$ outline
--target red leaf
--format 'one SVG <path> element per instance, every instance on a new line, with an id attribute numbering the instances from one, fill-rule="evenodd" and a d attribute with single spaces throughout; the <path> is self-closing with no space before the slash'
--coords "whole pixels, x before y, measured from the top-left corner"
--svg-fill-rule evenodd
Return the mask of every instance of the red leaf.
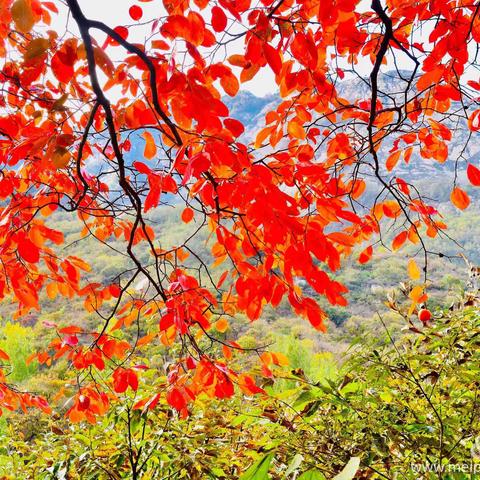
<path id="1" fill-rule="evenodd" d="M 227 129 L 236 137 L 238 137 L 243 133 L 245 129 L 243 124 L 239 121 L 235 119 L 232 119 L 228 118 L 224 120 L 224 124 Z"/>
<path id="2" fill-rule="evenodd" d="M 232 382 L 225 373 L 220 373 L 217 377 L 217 382 L 215 386 L 215 396 L 220 399 L 232 397 L 234 393 L 234 387 Z"/>
<path id="3" fill-rule="evenodd" d="M 220 7 L 216 6 L 215 5 L 212 9 L 212 19 L 211 21 L 213 29 L 217 32 L 221 32 L 224 31 L 227 25 L 227 18 L 224 12 Z"/>
<path id="4" fill-rule="evenodd" d="M 74 70 L 73 63 L 71 64 L 65 62 L 65 57 L 60 50 L 52 57 L 51 62 L 51 67 L 53 72 L 55 76 L 60 82 L 64 83 L 68 83 L 72 79 L 74 74 Z"/>
<path id="5" fill-rule="evenodd" d="M 109 286 L 109 290 L 111 295 L 116 298 L 119 298 L 121 293 L 121 289 L 119 285 L 117 284 L 113 284 Z"/>
<path id="6" fill-rule="evenodd" d="M 359 256 L 358 260 L 360 264 L 364 264 L 368 262 L 371 258 L 373 253 L 373 247 L 370 245 L 361 252 Z"/>
<path id="7" fill-rule="evenodd" d="M 468 179 L 472 185 L 476 186 L 480 186 L 480 169 L 471 164 L 468 164 L 467 171 L 467 175 Z"/>
<path id="8" fill-rule="evenodd" d="M 176 388 L 172 388 L 167 394 L 166 398 L 169 405 L 176 409 L 177 411 L 181 411 L 182 410 L 187 406 L 187 402 L 182 393 Z"/>
<path id="9" fill-rule="evenodd" d="M 75 335 L 66 335 L 63 339 L 62 343 L 64 344 L 62 345 L 74 346 L 78 344 L 78 337 Z"/>
<path id="10" fill-rule="evenodd" d="M 122 393 L 126 391 L 129 385 L 128 376 L 128 371 L 122 368 L 117 368 L 113 373 L 113 381 L 114 391 L 118 393 Z"/>
<path id="11" fill-rule="evenodd" d="M 252 394 L 265 393 L 265 391 L 261 388 L 256 385 L 254 380 L 250 375 L 244 374 L 240 374 L 238 379 L 238 383 L 241 389 L 247 394 Z"/>
<path id="12" fill-rule="evenodd" d="M 132 370 L 131 369 L 127 370 L 128 379 L 128 383 L 132 390 L 137 391 L 138 387 L 138 377 L 136 373 Z"/>
<path id="13" fill-rule="evenodd" d="M 282 61 L 278 50 L 273 47 L 268 43 L 264 43 L 263 46 L 265 57 L 269 65 L 273 72 L 277 75 L 281 72 L 282 66 Z"/>
<path id="14" fill-rule="evenodd" d="M 188 223 L 192 220 L 194 216 L 194 211 L 190 208 L 188 207 L 184 209 L 181 216 L 182 220 L 184 223 Z"/>
<path id="15" fill-rule="evenodd" d="M 26 262 L 31 263 L 37 263 L 40 258 L 40 252 L 38 248 L 30 239 L 24 236 L 18 241 L 18 253 Z"/>
<path id="16" fill-rule="evenodd" d="M 134 5 L 130 7 L 129 12 L 130 17 L 134 20 L 137 21 L 141 19 L 143 15 L 143 11 L 142 8 L 136 5 Z"/>
<path id="17" fill-rule="evenodd" d="M 127 27 L 123 26 L 118 26 L 113 29 L 122 39 L 126 40 L 128 37 L 129 32 Z"/>
<path id="18" fill-rule="evenodd" d="M 59 333 L 68 335 L 72 335 L 83 332 L 82 331 L 82 329 L 80 327 L 74 326 L 68 326 L 59 330 Z"/>

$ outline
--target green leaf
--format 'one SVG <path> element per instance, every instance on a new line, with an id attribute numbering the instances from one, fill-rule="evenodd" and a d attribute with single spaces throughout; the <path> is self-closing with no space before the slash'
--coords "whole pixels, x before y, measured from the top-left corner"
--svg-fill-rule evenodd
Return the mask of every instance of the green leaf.
<path id="1" fill-rule="evenodd" d="M 309 390 L 302 392 L 296 399 L 293 405 L 293 408 L 298 409 L 305 407 L 306 404 L 311 403 L 317 400 L 318 400 L 319 396 L 315 394 L 312 390 Z"/>
<path id="2" fill-rule="evenodd" d="M 245 472 L 241 476 L 238 480 L 265 480 L 269 479 L 268 471 L 272 460 L 275 454 L 269 453 L 261 459 L 255 463 Z"/>
<path id="3" fill-rule="evenodd" d="M 320 471 L 315 469 L 312 469 L 308 471 L 303 473 L 297 480 L 326 480 L 324 475 Z"/>
<path id="4" fill-rule="evenodd" d="M 354 477 L 358 469 L 360 464 L 360 460 L 359 457 L 351 457 L 347 464 L 344 468 L 339 474 L 335 476 L 333 480 L 352 480 Z"/>
<path id="5" fill-rule="evenodd" d="M 289 465 L 286 471 L 285 472 L 285 477 L 297 471 L 302 462 L 304 458 L 303 455 L 297 453 L 292 460 Z"/>
<path id="6" fill-rule="evenodd" d="M 340 391 L 342 395 L 345 395 L 349 393 L 353 393 L 358 391 L 361 389 L 362 385 L 360 382 L 350 382 L 346 384 Z"/>

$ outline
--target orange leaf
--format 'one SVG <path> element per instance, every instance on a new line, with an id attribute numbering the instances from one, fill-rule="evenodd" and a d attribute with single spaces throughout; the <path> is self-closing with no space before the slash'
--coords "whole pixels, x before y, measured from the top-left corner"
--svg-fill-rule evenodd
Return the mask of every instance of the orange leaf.
<path id="1" fill-rule="evenodd" d="M 220 83 L 225 92 L 226 93 L 230 96 L 234 96 L 238 93 L 239 89 L 239 82 L 238 80 L 233 73 L 229 72 L 221 76 Z"/>
<path id="2" fill-rule="evenodd" d="M 263 364 L 268 365 L 269 365 L 274 361 L 270 352 L 263 352 L 260 356 L 260 358 Z"/>
<path id="3" fill-rule="evenodd" d="M 229 325 L 228 321 L 226 319 L 222 318 L 215 323 L 215 328 L 221 333 L 223 333 L 228 329 Z"/>
<path id="4" fill-rule="evenodd" d="M 306 137 L 306 133 L 302 125 L 295 121 L 290 121 L 288 124 L 287 130 L 290 136 L 294 138 L 301 139 L 305 139 Z"/>
<path id="5" fill-rule="evenodd" d="M 225 358 L 226 359 L 228 360 L 232 358 L 232 352 L 230 348 L 227 345 L 223 345 L 222 347 L 222 351 Z"/>
<path id="6" fill-rule="evenodd" d="M 351 188 L 351 196 L 353 199 L 357 199 L 362 195 L 366 188 L 366 183 L 364 180 L 360 179 L 355 179 Z"/>
<path id="7" fill-rule="evenodd" d="M 283 353 L 277 352 L 273 352 L 271 353 L 274 365 L 283 366 L 287 366 L 289 365 L 289 361 L 287 357 Z"/>
<path id="8" fill-rule="evenodd" d="M 28 367 L 32 362 L 32 361 L 36 359 L 38 356 L 38 354 L 36 353 L 34 353 L 30 355 L 25 359 L 25 363 Z"/>
<path id="9" fill-rule="evenodd" d="M 235 54 L 228 57 L 227 61 L 232 65 L 243 68 L 246 66 L 247 62 L 244 56 L 239 54 Z"/>
<path id="10" fill-rule="evenodd" d="M 223 272 L 220 278 L 217 283 L 216 288 L 219 289 L 223 284 L 227 277 L 229 273 L 228 269 L 227 271 Z"/>
<path id="11" fill-rule="evenodd" d="M 261 147 L 266 139 L 272 132 L 274 129 L 274 127 L 270 126 L 263 129 L 257 134 L 254 147 L 257 149 Z"/>
<path id="12" fill-rule="evenodd" d="M 8 354 L 4 351 L 1 348 L 0 351 L 0 359 L 3 360 L 7 361 L 11 359 L 10 358 Z"/>
<path id="13" fill-rule="evenodd" d="M 408 231 L 403 231 L 400 233 L 393 239 L 392 246 L 393 251 L 396 251 L 400 249 L 407 239 L 408 235 Z"/>
<path id="14" fill-rule="evenodd" d="M 424 287 L 419 285 L 416 285 L 411 291 L 409 295 L 409 297 L 413 302 L 417 303 L 421 303 L 427 300 L 427 296 L 424 291 Z"/>
<path id="15" fill-rule="evenodd" d="M 387 159 L 386 163 L 386 167 L 388 171 L 392 171 L 398 162 L 400 158 L 401 152 L 402 151 L 398 150 L 390 155 Z"/>
<path id="16" fill-rule="evenodd" d="M 83 330 L 79 327 L 75 326 L 68 326 L 59 330 L 59 333 L 64 334 L 72 335 L 75 334 L 83 332 L 81 331 Z"/>
<path id="17" fill-rule="evenodd" d="M 58 291 L 58 287 L 56 283 L 48 283 L 46 287 L 46 291 L 48 298 L 52 300 L 56 298 Z"/>
<path id="18" fill-rule="evenodd" d="M 465 191 L 458 187 L 455 187 L 452 191 L 450 197 L 451 202 L 459 209 L 462 210 L 466 209 L 469 205 L 470 204 L 470 200 L 468 195 Z"/>
<path id="19" fill-rule="evenodd" d="M 154 158 L 156 156 L 157 150 L 153 136 L 150 132 L 146 131 L 145 130 L 142 134 L 142 135 L 146 142 L 144 152 L 144 156 L 145 158 L 150 160 Z"/>

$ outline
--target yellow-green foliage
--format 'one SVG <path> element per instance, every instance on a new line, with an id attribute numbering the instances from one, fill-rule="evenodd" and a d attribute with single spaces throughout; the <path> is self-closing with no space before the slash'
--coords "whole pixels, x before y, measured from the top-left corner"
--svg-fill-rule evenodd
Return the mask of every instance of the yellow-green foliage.
<path id="1" fill-rule="evenodd" d="M 13 382 L 21 382 L 30 377 L 37 369 L 34 365 L 27 366 L 25 362 L 26 358 L 34 351 L 34 347 L 33 343 L 35 338 L 33 329 L 30 327 L 25 327 L 17 323 L 7 322 L 0 330 L 0 349 L 4 350 L 10 356 L 11 364 L 11 372 L 8 379 Z"/>

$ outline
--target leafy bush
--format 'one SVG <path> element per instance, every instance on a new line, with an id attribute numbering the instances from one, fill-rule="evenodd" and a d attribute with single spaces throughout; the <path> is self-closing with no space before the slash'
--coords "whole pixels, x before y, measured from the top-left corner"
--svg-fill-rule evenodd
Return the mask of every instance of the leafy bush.
<path id="1" fill-rule="evenodd" d="M 21 382 L 27 379 L 36 371 L 36 366 L 31 364 L 27 366 L 25 361 L 29 355 L 33 352 L 33 345 L 35 337 L 32 328 L 23 326 L 18 323 L 13 323 L 7 322 L 0 330 L 0 349 L 4 350 L 10 356 L 11 362 L 11 373 L 8 378 L 13 382 Z"/>
<path id="2" fill-rule="evenodd" d="M 136 398 L 129 404 L 119 405 L 97 424 L 86 428 L 82 425 L 66 425 L 62 418 L 50 419 L 48 428 L 29 442 L 21 437 L 7 447 L 0 459 L 0 473 L 10 478 L 54 479 L 58 478 L 87 479 L 133 478 L 206 479 L 331 479 L 342 471 L 352 458 L 360 460 L 357 478 L 419 479 L 418 466 L 434 468 L 468 464 L 476 460 L 480 427 L 478 402 L 480 390 L 480 313 L 473 308 L 460 312 L 438 314 L 432 327 L 410 331 L 385 344 L 376 340 L 351 349 L 338 375 L 324 367 L 322 380 L 319 368 L 322 361 L 331 362 L 329 356 L 318 356 L 319 363 L 311 360 L 311 342 L 301 340 L 299 351 L 293 348 L 287 337 L 277 344 L 291 359 L 290 369 L 277 369 L 275 376 L 283 379 L 280 385 L 264 386 L 270 395 L 251 398 L 237 397 L 228 403 L 202 398 L 188 419 L 174 417 L 163 399 L 153 412 L 131 409 Z M 421 478 L 438 478 L 439 473 L 421 473 Z M 463 473 L 454 478 L 473 478 Z M 157 388 L 152 378 L 152 393 Z"/>

